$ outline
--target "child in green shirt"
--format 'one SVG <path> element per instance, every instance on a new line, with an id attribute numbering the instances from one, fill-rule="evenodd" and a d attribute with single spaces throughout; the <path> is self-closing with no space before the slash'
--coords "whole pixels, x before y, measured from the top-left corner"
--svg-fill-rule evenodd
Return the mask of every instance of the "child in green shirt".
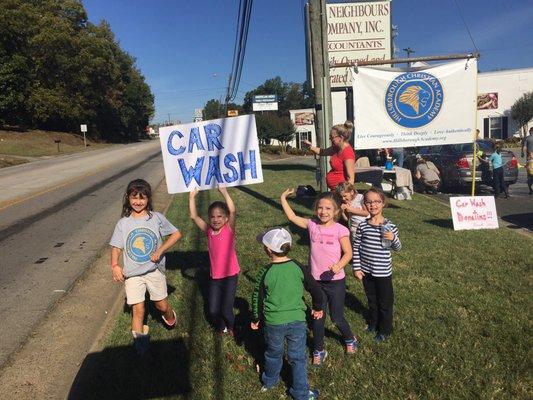
<path id="1" fill-rule="evenodd" d="M 302 296 L 304 288 L 311 293 L 313 306 L 312 315 L 315 319 L 322 318 L 323 312 L 321 308 L 323 303 L 322 291 L 311 275 L 309 269 L 287 257 L 292 245 L 292 239 L 290 233 L 282 228 L 272 228 L 258 238 L 259 242 L 263 244 L 265 252 L 270 259 L 271 263 L 261 269 L 258 274 L 252 299 L 253 316 L 255 320 L 250 324 L 253 330 L 258 330 L 260 313 L 263 315 L 265 340 L 266 346 L 264 371 L 262 375 L 263 386 L 260 391 L 265 391 L 273 387 L 278 383 L 282 366 L 285 340 L 287 341 L 287 355 L 293 373 L 292 386 L 289 391 L 292 397 L 297 400 L 308 400 L 318 398 L 318 391 L 309 389 L 307 374 L 307 358 L 305 350 L 307 330 L 306 323 L 306 306 Z"/>

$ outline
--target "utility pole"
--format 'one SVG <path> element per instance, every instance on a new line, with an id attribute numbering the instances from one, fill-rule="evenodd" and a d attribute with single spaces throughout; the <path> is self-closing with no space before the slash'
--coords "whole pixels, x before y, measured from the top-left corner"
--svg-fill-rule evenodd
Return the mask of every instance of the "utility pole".
<path id="1" fill-rule="evenodd" d="M 170 115 L 172 114 L 168 113 L 168 123 L 170 127 L 171 123 L 171 119 Z"/>
<path id="2" fill-rule="evenodd" d="M 410 54 L 413 53 L 414 53 L 416 52 L 409 47 L 406 48 L 404 48 L 403 51 L 405 51 L 407 55 L 407 58 L 410 58 Z M 411 67 L 411 63 L 409 61 L 408 66 L 409 67 Z"/>
<path id="3" fill-rule="evenodd" d="M 312 65 L 312 69 L 315 91 L 315 109 L 317 118 L 315 123 L 317 139 L 317 146 L 321 148 L 326 148 L 328 134 L 332 124 L 331 101 L 330 79 L 328 55 L 326 21 L 326 4 L 325 0 L 309 0 L 309 15 L 311 39 Z M 320 173 L 320 191 L 325 191 L 327 187 L 325 179 L 327 162 L 326 157 L 319 157 L 317 164 L 317 174 Z"/>

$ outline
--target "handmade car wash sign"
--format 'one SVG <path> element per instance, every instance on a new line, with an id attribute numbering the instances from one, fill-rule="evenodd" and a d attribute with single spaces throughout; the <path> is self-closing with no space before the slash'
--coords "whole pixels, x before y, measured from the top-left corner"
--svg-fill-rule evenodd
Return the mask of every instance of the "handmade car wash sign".
<path id="1" fill-rule="evenodd" d="M 362 149 L 427 146 L 431 145 L 454 144 L 473 142 L 476 116 L 476 95 L 477 61 L 474 59 L 452 62 L 440 65 L 406 69 L 358 67 L 354 72 L 355 148 Z"/>
<path id="2" fill-rule="evenodd" d="M 195 188 L 204 189 L 210 189 L 220 186 L 231 186 L 244 185 L 263 182 L 260 155 L 254 114 L 231 118 L 211 120 L 194 123 L 164 127 L 160 128 L 160 139 L 168 192 L 173 193 L 188 192 Z"/>
<path id="3" fill-rule="evenodd" d="M 451 197 L 450 200 L 454 230 L 488 229 L 498 229 L 498 220 L 494 198 L 493 196 L 474 196 L 472 197 Z"/>

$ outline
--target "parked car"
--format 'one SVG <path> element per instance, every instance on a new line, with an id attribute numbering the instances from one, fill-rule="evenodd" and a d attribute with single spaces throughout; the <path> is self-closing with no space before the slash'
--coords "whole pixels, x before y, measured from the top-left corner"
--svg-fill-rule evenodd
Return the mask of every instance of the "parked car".
<path id="1" fill-rule="evenodd" d="M 447 188 L 460 187 L 469 187 L 472 183 L 472 173 L 473 143 L 468 143 L 464 144 L 444 145 L 429 146 L 421 147 L 415 150 L 427 160 L 432 161 L 440 171 L 441 175 L 442 185 Z M 518 176 L 518 162 L 512 151 L 506 150 L 501 150 L 504 170 L 504 180 L 508 185 L 516 183 Z M 492 185 L 492 165 L 476 160 L 476 167 L 475 182 L 488 185 Z M 477 140 L 477 147 L 478 155 L 481 151 L 483 156 L 488 158 L 493 151 L 493 142 L 488 140 Z M 404 161 L 404 167 L 409 169 L 414 173 L 417 166 L 416 153 L 412 152 Z"/>

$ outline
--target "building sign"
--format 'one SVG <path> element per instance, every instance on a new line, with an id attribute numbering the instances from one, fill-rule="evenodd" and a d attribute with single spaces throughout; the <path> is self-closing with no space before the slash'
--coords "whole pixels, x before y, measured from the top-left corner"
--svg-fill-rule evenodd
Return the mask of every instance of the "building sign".
<path id="1" fill-rule="evenodd" d="M 255 120 L 255 115 L 246 115 L 233 118 L 219 119 L 181 125 L 177 125 L 160 128 L 160 141 L 163 157 L 163 161 L 168 192 L 173 193 L 188 192 L 195 188 L 204 189 L 211 189 L 220 186 L 236 186 L 263 182 L 263 178 Z"/>
<path id="2" fill-rule="evenodd" d="M 314 113 L 312 112 L 298 112 L 294 113 L 294 124 L 298 126 L 310 125 L 314 125 Z"/>
<path id="3" fill-rule="evenodd" d="M 371 149 L 389 147 L 411 147 L 448 144 L 455 144 L 472 142 L 476 115 L 475 106 L 476 92 L 477 60 L 451 62 L 446 64 L 413 69 L 358 67 L 353 83 L 354 98 L 363 100 L 354 102 L 355 128 L 355 148 L 360 149 Z"/>
<path id="4" fill-rule="evenodd" d="M 494 198 L 493 196 L 480 196 L 468 197 L 451 197 L 450 201 L 454 230 L 488 229 L 498 229 L 498 220 Z"/>
<path id="5" fill-rule="evenodd" d="M 327 4 L 327 30 L 329 63 L 354 63 L 358 61 L 383 60 L 391 58 L 391 5 L 389 0 L 382 1 L 351 3 L 337 3 Z M 348 68 L 330 68 L 331 87 L 342 87 L 351 86 Z"/>
<path id="6" fill-rule="evenodd" d="M 230 117 L 234 117 L 239 115 L 239 114 L 238 110 L 227 110 L 227 116 Z"/>
<path id="7" fill-rule="evenodd" d="M 477 99 L 477 109 L 479 110 L 492 109 L 497 109 L 498 107 L 498 93 L 496 92 L 492 92 L 494 93 L 490 93 L 478 94 Z"/>
<path id="8" fill-rule="evenodd" d="M 278 110 L 278 103 L 276 95 L 254 95 L 252 101 L 252 107 L 253 111 L 267 111 Z"/>

